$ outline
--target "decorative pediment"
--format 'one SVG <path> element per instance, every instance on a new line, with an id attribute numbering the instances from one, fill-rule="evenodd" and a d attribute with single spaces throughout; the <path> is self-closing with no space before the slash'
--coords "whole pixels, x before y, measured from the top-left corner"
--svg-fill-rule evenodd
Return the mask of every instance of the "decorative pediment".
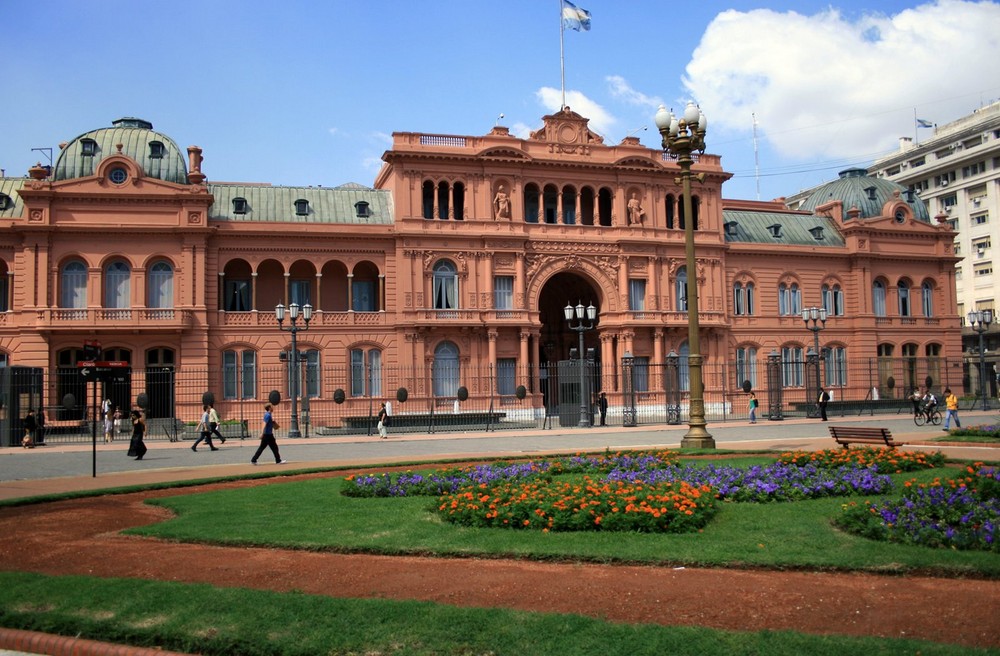
<path id="1" fill-rule="evenodd" d="M 589 120 L 574 112 L 567 106 L 557 113 L 543 117 L 543 127 L 530 134 L 529 140 L 546 142 L 563 146 L 573 147 L 595 145 L 600 145 L 604 143 L 603 137 L 588 128 Z"/>
<path id="2" fill-rule="evenodd" d="M 658 168 L 654 162 L 648 158 L 644 158 L 633 156 L 626 156 L 616 161 L 614 166 L 621 167 L 638 167 L 646 169 L 653 169 Z"/>
<path id="3" fill-rule="evenodd" d="M 527 160 L 531 159 L 524 153 L 508 147 L 493 147 L 485 150 L 479 153 L 479 157 L 508 158 Z"/>

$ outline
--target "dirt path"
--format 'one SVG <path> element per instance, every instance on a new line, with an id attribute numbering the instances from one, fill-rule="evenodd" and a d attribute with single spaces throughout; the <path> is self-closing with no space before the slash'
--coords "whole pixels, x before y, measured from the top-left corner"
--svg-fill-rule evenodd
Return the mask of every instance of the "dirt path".
<path id="1" fill-rule="evenodd" d="M 219 547 L 172 543 L 119 535 L 122 529 L 163 520 L 168 511 L 144 504 L 143 499 L 268 482 L 244 481 L 210 486 L 81 499 L 0 510 L 0 569 L 45 573 L 144 578 L 281 591 L 297 590 L 330 596 L 425 600 L 455 605 L 573 613 L 620 622 L 700 626 L 734 630 L 786 629 L 818 634 L 920 638 L 944 643 L 1000 648 L 1000 582 L 844 574 L 537 563 L 523 561 L 326 554 L 269 549 Z"/>

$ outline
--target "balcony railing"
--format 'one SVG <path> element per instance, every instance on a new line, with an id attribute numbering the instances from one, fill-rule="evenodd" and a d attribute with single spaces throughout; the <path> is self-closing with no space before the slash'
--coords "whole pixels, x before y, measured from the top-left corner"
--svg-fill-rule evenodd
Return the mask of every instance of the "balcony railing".
<path id="1" fill-rule="evenodd" d="M 157 330 L 186 328 L 192 324 L 192 311 L 186 309 L 164 308 L 52 308 L 37 310 L 36 325 L 44 329 L 55 329 L 78 330 L 85 326 L 105 330 Z"/>

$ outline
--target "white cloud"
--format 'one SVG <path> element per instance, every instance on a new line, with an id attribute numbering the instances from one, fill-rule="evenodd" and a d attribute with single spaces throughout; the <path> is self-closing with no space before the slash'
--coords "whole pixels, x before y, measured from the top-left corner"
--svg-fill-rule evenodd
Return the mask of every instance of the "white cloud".
<path id="1" fill-rule="evenodd" d="M 1000 56 L 1000 3 L 957 0 L 938 0 L 889 16 L 871 13 L 850 19 L 833 8 L 811 16 L 762 9 L 746 12 L 731 10 L 719 14 L 708 27 L 686 70 L 685 85 L 704 110 L 713 127 L 744 132 L 751 128 L 751 112 L 756 114 L 761 134 L 781 155 L 801 159 L 828 157 L 863 157 L 894 149 L 899 137 L 914 135 L 914 108 L 920 118 L 942 124 L 966 114 L 999 92 L 997 73 Z"/>
<path id="2" fill-rule="evenodd" d="M 566 90 L 566 105 L 574 112 L 589 119 L 589 128 L 603 136 L 608 135 L 608 130 L 616 124 L 617 120 L 599 104 L 578 91 Z M 543 87 L 536 92 L 537 99 L 550 114 L 558 111 L 562 108 L 562 92 L 558 89 L 547 87 Z"/>
<path id="3" fill-rule="evenodd" d="M 632 88 L 629 84 L 622 76 L 614 75 L 605 77 L 611 94 L 615 98 L 620 99 L 629 104 L 644 107 L 655 108 L 664 103 L 658 96 L 648 96 Z"/>

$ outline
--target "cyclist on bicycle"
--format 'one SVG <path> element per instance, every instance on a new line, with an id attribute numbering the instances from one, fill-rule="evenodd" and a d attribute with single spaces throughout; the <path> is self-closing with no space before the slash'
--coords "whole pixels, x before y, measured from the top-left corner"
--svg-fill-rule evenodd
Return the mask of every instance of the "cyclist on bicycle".
<path id="1" fill-rule="evenodd" d="M 937 402 L 936 396 L 928 388 L 923 398 L 924 405 L 923 406 L 924 413 L 927 419 L 928 423 L 930 423 L 932 418 L 933 413 L 936 408 Z"/>

